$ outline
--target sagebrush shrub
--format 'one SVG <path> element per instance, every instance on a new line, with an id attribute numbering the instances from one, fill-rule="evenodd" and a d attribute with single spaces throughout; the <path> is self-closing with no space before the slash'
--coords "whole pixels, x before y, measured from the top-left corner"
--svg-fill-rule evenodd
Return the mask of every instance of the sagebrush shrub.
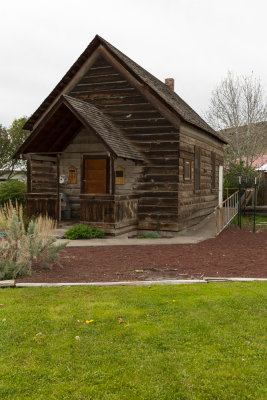
<path id="1" fill-rule="evenodd" d="M 74 240 L 77 239 L 87 239 L 100 238 L 104 236 L 104 232 L 101 231 L 93 227 L 87 226 L 88 225 L 79 224 L 69 229 L 65 234 L 65 238 Z"/>
<path id="2" fill-rule="evenodd" d="M 24 223 L 22 205 L 14 207 L 11 203 L 0 211 L 0 231 L 4 230 L 7 234 L 6 238 L 0 239 L 0 279 L 14 279 L 19 276 L 31 273 L 33 260 L 37 260 L 42 266 L 47 266 L 49 261 L 54 261 L 58 256 L 59 251 L 66 246 L 66 243 L 58 245 L 54 243 L 56 239 L 51 234 L 53 229 L 55 229 L 55 222 L 49 218 L 41 216 L 37 217 L 35 221 L 31 220 L 26 230 Z"/>

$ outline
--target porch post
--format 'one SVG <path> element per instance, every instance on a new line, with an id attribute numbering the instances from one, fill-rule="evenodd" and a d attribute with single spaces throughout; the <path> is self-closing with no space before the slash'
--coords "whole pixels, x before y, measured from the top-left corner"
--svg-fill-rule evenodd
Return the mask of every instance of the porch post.
<path id="1" fill-rule="evenodd" d="M 61 211 L 60 194 L 60 184 L 59 180 L 60 170 L 60 156 L 57 152 L 57 203 L 58 201 L 57 207 L 58 219 L 57 217 L 58 223 L 61 219 Z"/>
<path id="2" fill-rule="evenodd" d="M 31 193 L 32 189 L 31 180 L 31 163 L 30 156 L 27 156 L 27 193 Z"/>
<path id="3" fill-rule="evenodd" d="M 114 162 L 114 157 L 111 153 L 110 159 L 111 167 L 110 165 L 111 175 L 111 194 L 114 195 L 115 195 L 115 189 L 116 191 L 115 184 L 115 179 Z"/>

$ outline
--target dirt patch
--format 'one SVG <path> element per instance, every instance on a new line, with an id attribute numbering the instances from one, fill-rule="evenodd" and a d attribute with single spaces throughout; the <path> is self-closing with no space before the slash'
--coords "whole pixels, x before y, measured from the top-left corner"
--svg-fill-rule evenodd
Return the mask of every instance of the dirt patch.
<path id="1" fill-rule="evenodd" d="M 186 245 L 167 245 L 130 246 L 84 247 L 74 247 L 62 249 L 59 261 L 53 264 L 51 269 L 42 269 L 36 265 L 32 276 L 19 279 L 20 282 L 86 282 L 109 281 L 123 281 L 161 279 L 182 279 L 199 278 L 204 276 L 231 277 L 267 277 L 267 231 L 254 234 L 245 229 L 240 231 L 238 228 L 232 227 L 226 230 L 216 238 L 207 240 L 198 244 Z"/>

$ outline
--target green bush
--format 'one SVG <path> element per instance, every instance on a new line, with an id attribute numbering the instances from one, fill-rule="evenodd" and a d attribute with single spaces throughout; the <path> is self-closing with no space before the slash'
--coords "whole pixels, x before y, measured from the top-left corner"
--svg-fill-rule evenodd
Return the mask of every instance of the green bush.
<path id="1" fill-rule="evenodd" d="M 159 233 L 155 232 L 148 232 L 146 233 L 138 236 L 138 239 L 150 239 L 148 238 L 154 239 L 159 238 L 162 236 Z"/>
<path id="2" fill-rule="evenodd" d="M 0 205 L 4 205 L 4 204 L 9 202 L 10 200 L 14 205 L 17 201 L 20 204 L 25 204 L 26 198 L 26 184 L 16 179 L 10 179 L 0 184 Z"/>
<path id="3" fill-rule="evenodd" d="M 102 238 L 104 235 L 104 233 L 93 227 L 87 226 L 88 225 L 79 224 L 69 229 L 65 234 L 65 238 L 74 240 L 77 239 L 85 239 Z"/>
<path id="4" fill-rule="evenodd" d="M 241 185 L 242 189 L 247 188 L 253 188 L 254 186 L 255 178 L 257 178 L 257 195 L 258 203 L 261 203 L 262 200 L 263 190 L 264 187 L 262 178 L 258 171 L 252 166 L 246 166 L 243 161 L 234 163 L 228 165 L 224 173 L 224 200 L 227 196 L 227 188 L 239 188 L 239 176 L 241 176 Z M 228 195 L 234 194 L 234 190 L 229 191 Z"/>

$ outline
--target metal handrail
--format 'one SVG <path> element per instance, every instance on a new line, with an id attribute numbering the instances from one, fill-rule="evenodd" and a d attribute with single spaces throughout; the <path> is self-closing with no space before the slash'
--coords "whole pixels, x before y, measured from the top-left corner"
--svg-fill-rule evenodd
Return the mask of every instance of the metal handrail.
<path id="1" fill-rule="evenodd" d="M 233 219 L 238 213 L 239 207 L 239 190 L 236 190 L 233 194 L 226 199 L 215 207 L 216 236 L 224 229 L 228 226 Z M 245 202 L 245 206 L 250 194 L 252 193 L 253 189 L 249 188 L 245 188 L 243 193 L 240 199 L 240 208 Z"/>
<path id="2" fill-rule="evenodd" d="M 216 231 L 216 235 L 218 235 L 232 220 L 238 212 L 239 196 L 238 190 L 235 192 L 225 200 L 219 204 L 215 207 L 215 213 Z"/>
<path id="3" fill-rule="evenodd" d="M 237 191 L 215 207 L 215 215 L 216 231 L 216 235 L 218 235 L 224 229 L 228 226 L 233 219 L 238 213 L 239 205 L 239 192 L 237 189 Z M 245 189 L 245 191 L 241 197 L 241 199 L 240 197 L 241 206 L 246 198 L 246 195 L 249 190 Z"/>

